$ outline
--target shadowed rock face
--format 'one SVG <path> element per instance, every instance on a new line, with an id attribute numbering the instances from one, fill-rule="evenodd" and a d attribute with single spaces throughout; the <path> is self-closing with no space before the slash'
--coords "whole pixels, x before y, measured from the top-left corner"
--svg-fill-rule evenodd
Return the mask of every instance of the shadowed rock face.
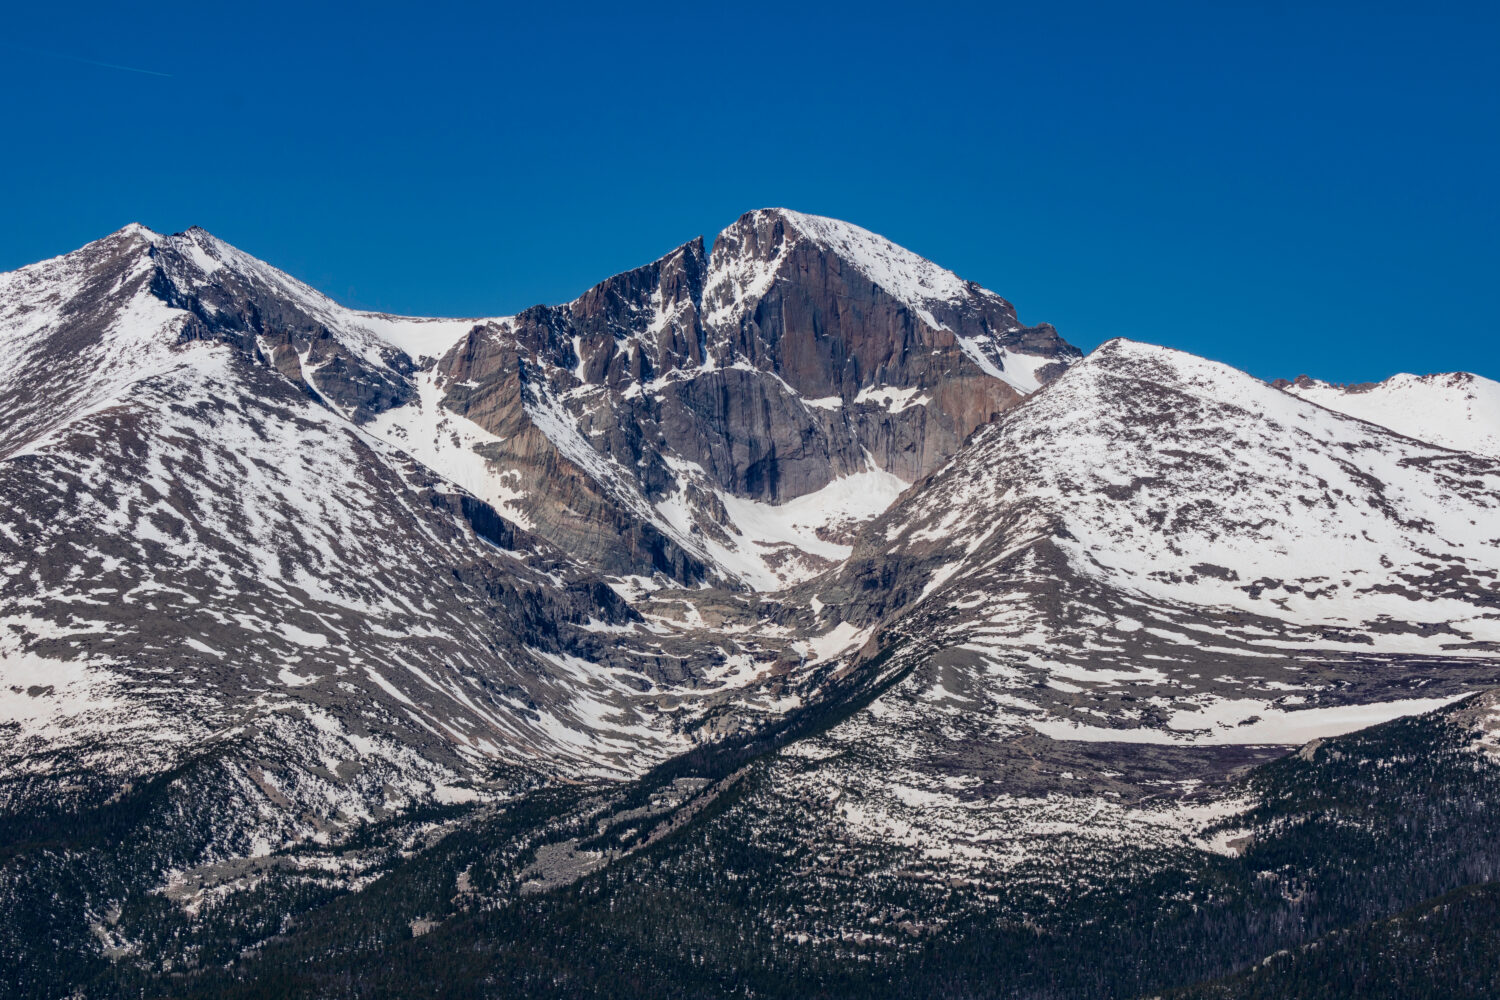
<path id="1" fill-rule="evenodd" d="M 441 361 L 438 369 L 447 384 L 444 405 L 498 437 L 482 453 L 496 467 L 517 471 L 529 488 L 520 508 L 537 532 L 610 574 L 662 574 L 684 583 L 695 583 L 707 576 L 708 568 L 700 557 L 682 548 L 644 513 L 629 488 L 660 496 L 667 491 L 672 476 L 655 451 L 645 446 L 639 428 L 620 423 L 605 433 L 616 454 L 630 457 L 626 465 L 637 472 L 639 486 L 598 478 L 574 457 L 570 458 L 534 421 L 527 407 L 547 398 L 546 366 L 529 360 L 521 344 L 548 343 L 547 325 L 561 310 L 540 306 L 517 318 L 523 336 L 512 338 L 510 326 L 477 327 Z M 584 435 L 593 428 L 593 420 L 584 422 Z"/>
<path id="2" fill-rule="evenodd" d="M 551 541 L 598 559 L 613 573 L 667 574 L 686 583 L 709 572 L 690 542 L 651 525 L 653 506 L 680 491 L 691 511 L 690 534 L 726 530 L 712 500 L 714 490 L 775 505 L 807 495 L 845 476 L 877 468 L 909 483 L 941 465 L 968 436 L 1080 356 L 1048 326 L 1023 327 L 1006 301 L 858 228 L 778 209 L 747 213 L 717 237 L 710 255 L 698 239 L 644 267 L 610 278 L 566 306 L 533 308 L 509 321 L 475 330 L 439 361 L 448 407 L 503 439 L 495 448 L 496 464 L 523 469 L 532 491 L 519 508 Z M 527 432 L 537 409 L 577 430 L 577 445 L 597 455 L 610 470 L 590 482 L 576 449 L 555 455 L 558 435 Z M 585 524 L 609 524 L 608 536 L 597 536 Z"/>
<path id="3" fill-rule="evenodd" d="M 860 468 L 867 448 L 881 467 L 911 481 L 931 471 L 948 458 L 971 431 L 1023 398 L 1016 386 L 987 374 L 960 345 L 960 337 L 996 353 L 1009 349 L 1067 362 L 1079 355 L 1048 326 L 1022 328 L 1010 303 L 970 282 L 962 282 L 953 299 L 913 302 L 879 284 L 860 262 L 800 228 L 795 213 L 766 211 L 749 213 L 719 236 L 714 248 L 715 273 L 706 308 L 715 319 L 715 351 L 747 359 L 756 370 L 776 373 L 803 399 L 838 399 L 843 419 L 823 426 L 836 472 Z M 750 493 L 778 501 L 825 486 L 828 472 L 798 469 L 794 448 L 784 473 L 753 477 L 737 466 L 732 473 Z M 919 390 L 931 400 L 897 420 L 883 407 L 855 405 L 861 391 L 879 387 Z M 748 295 L 740 276 L 760 269 L 773 277 L 760 296 Z"/>
<path id="4" fill-rule="evenodd" d="M 358 424 L 365 424 L 376 414 L 411 401 L 414 390 L 411 378 L 417 368 L 414 361 L 402 352 L 388 347 L 377 348 L 373 359 L 344 342 L 310 304 L 285 294 L 285 289 L 265 280 L 256 270 L 241 270 L 221 262 L 208 263 L 192 253 L 200 240 L 213 241 L 203 230 L 192 230 L 182 243 L 151 247 L 154 264 L 150 289 L 167 307 L 188 311 L 179 335 L 181 340 L 224 340 L 247 352 L 263 354 L 286 378 L 306 386 Z"/>

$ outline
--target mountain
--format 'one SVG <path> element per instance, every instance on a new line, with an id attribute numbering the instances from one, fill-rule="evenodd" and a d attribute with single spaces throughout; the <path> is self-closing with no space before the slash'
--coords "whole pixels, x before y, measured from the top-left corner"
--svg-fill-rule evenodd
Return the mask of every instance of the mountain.
<path id="1" fill-rule="evenodd" d="M 564 306 L 532 308 L 511 319 L 479 325 L 439 360 L 429 377 L 435 412 L 457 412 L 488 433 L 484 456 L 510 478 L 479 494 L 522 524 L 611 573 L 692 584 L 707 580 L 771 591 L 827 568 L 846 556 L 853 529 L 888 505 L 908 483 L 940 466 L 973 430 L 1019 400 L 1080 356 L 1048 326 L 1023 327 L 1007 301 L 855 226 L 783 210 L 749 212 L 717 237 L 710 254 L 699 239 L 646 266 L 610 279 Z M 401 408 L 377 423 L 377 430 L 413 442 L 427 439 L 414 408 Z M 429 460 L 440 470 L 456 460 L 441 439 Z"/>
<path id="2" fill-rule="evenodd" d="M 1465 372 L 1418 376 L 1401 373 L 1379 383 L 1335 385 L 1301 376 L 1290 382 L 1276 382 L 1280 388 L 1326 408 L 1382 426 L 1413 438 L 1454 449 L 1500 458 L 1500 383 Z"/>
<path id="3" fill-rule="evenodd" d="M 843 638 L 789 630 L 761 612 L 748 584 L 769 586 L 847 553 L 846 536 L 984 418 L 1021 395 L 993 371 L 1062 367 L 1078 355 L 1047 328 L 1021 329 L 1007 303 L 859 229 L 787 212 L 748 215 L 722 236 L 711 259 L 698 244 L 591 290 L 574 303 L 497 320 L 421 320 L 353 312 L 200 230 L 164 237 L 138 226 L 4 278 L 3 513 L 6 697 L 3 802 L 15 815 L 57 799 L 60 768 L 87 776 L 67 793 L 85 803 L 184 767 L 180 795 L 229 802 L 199 829 L 203 863 L 320 840 L 423 804 L 489 799 L 541 778 L 627 775 L 800 703 Z M 829 332 L 793 348 L 782 318 L 790 310 L 821 327 L 878 310 L 882 326 L 853 351 Z M 678 599 L 650 591 L 711 578 L 730 589 Z M 797 419 L 796 440 L 824 457 L 816 468 L 778 439 Z M 816 256 L 827 269 L 811 283 L 799 270 Z"/>
<path id="4" fill-rule="evenodd" d="M 935 845 L 920 866 L 1000 885 L 1016 870 L 1069 857 L 1080 880 L 1095 877 L 1122 847 L 1177 842 L 1234 801 L 1204 797 L 1202 788 L 1296 745 L 1440 706 L 1500 682 L 1500 461 L 1428 446 L 1302 402 L 1241 372 L 1169 349 L 1113 340 L 1040 392 L 978 432 L 948 466 L 923 481 L 868 527 L 849 560 L 814 585 L 823 612 L 875 631 L 865 655 L 905 678 L 875 703 L 806 745 L 820 748 L 784 778 L 787 789 L 859 803 L 831 820 L 840 839 L 874 855 L 899 845 Z"/>
<path id="5" fill-rule="evenodd" d="M 1442 770 L 1401 793 L 1450 826 L 1444 780 L 1469 804 L 1493 802 L 1487 759 L 1460 700 L 1500 684 L 1500 465 L 1485 381 L 1465 374 L 1386 383 L 1365 393 L 1254 377 L 1177 351 L 1116 339 L 1085 357 L 1047 325 L 1023 326 L 1007 301 L 857 226 L 770 208 L 556 305 L 493 318 L 423 319 L 353 311 L 201 230 L 162 236 L 138 226 L 0 278 L 0 839 L 0 895 L 16 995 L 377 994 L 692 995 L 733 988 L 733 969 L 752 969 L 761 995 L 867 994 L 872 973 L 914 995 L 972 995 L 980 955 L 1010 953 L 1039 971 L 1005 981 L 1016 995 L 1120 995 L 1223 978 L 1253 958 L 1489 877 L 1489 855 L 1411 852 L 1422 824 L 1379 826 L 1381 843 L 1431 863 L 1408 887 L 1287 917 L 1262 890 L 1245 845 L 1283 843 L 1287 762 L 1372 725 L 1406 736 L 1360 760 L 1442 762 Z M 1164 910 L 1158 943 L 1213 942 L 1199 962 L 1175 965 L 1152 948 L 1047 988 L 1071 948 L 1135 949 L 1132 928 L 1174 898 L 1213 918 Z M 398 949 L 412 978 L 387 980 L 373 969 Z M 1298 840 L 1308 871 L 1334 864 Z"/>

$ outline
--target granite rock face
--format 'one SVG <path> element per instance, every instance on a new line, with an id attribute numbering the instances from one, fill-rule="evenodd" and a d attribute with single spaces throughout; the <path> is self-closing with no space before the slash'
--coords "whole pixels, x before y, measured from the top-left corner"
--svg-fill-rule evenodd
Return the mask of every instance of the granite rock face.
<path id="1" fill-rule="evenodd" d="M 852 227 L 779 210 L 748 213 L 716 239 L 707 308 L 713 324 L 714 350 L 727 358 L 745 359 L 754 370 L 775 373 L 799 398 L 828 400 L 833 419 L 817 429 L 828 441 L 835 475 L 858 470 L 868 449 L 879 466 L 911 482 L 940 465 L 973 430 L 1016 402 L 1030 387 L 1020 361 L 1066 364 L 1080 355 L 1048 326 L 1022 328 L 1010 303 Z M 829 474 L 782 461 L 787 471 L 754 476 L 741 463 L 726 471 L 730 482 L 777 501 L 820 488 Z M 1005 359 L 1011 353 L 1025 357 L 1012 362 L 1019 378 L 1007 381 Z M 893 415 L 920 406 L 901 420 Z"/>
<path id="2" fill-rule="evenodd" d="M 517 508 L 546 538 L 604 561 L 613 572 L 668 576 L 685 583 L 723 570 L 693 537 L 739 534 L 713 501 L 717 492 L 778 506 L 816 492 L 845 477 L 878 471 L 908 483 L 942 465 L 974 429 L 993 419 L 1081 356 L 1049 326 L 1023 327 L 1007 301 L 855 226 L 783 210 L 748 212 L 716 238 L 710 254 L 697 239 L 651 264 L 609 279 L 566 306 L 533 308 L 508 321 L 477 329 L 439 361 L 448 407 L 503 439 L 494 452 L 498 464 L 526 469 L 532 492 Z M 558 511 L 575 511 L 588 523 L 607 521 L 620 543 L 592 536 Z M 521 426 L 540 412 L 557 456 Z M 658 513 L 663 501 L 684 509 L 676 525 Z M 579 484 L 576 469 L 597 463 L 593 484 Z M 618 514 L 603 514 L 612 498 Z"/>

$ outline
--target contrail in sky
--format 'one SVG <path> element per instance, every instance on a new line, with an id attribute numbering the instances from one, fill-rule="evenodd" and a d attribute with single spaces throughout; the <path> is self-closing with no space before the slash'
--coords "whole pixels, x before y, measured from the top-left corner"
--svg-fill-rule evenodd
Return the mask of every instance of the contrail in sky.
<path id="1" fill-rule="evenodd" d="M 136 67 L 105 62 L 65 53 L 42 49 L 28 49 L 22 50 L 21 46 L 8 45 L 7 48 L 33 52 L 40 55 L 106 68 L 165 78 L 171 78 L 172 74 Z"/>

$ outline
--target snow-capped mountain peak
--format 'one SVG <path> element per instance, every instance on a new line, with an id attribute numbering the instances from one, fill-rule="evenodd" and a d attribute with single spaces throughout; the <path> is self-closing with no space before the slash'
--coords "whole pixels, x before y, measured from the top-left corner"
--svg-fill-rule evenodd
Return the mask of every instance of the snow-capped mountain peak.
<path id="1" fill-rule="evenodd" d="M 945 542 L 966 554 L 995 527 L 995 510 L 1021 510 L 1069 557 L 1075 571 L 1158 602 L 1239 610 L 1300 627 L 1378 628 L 1392 649 L 1478 655 L 1500 640 L 1493 614 L 1480 612 L 1500 563 L 1494 520 L 1500 504 L 1500 463 L 1433 447 L 1297 398 L 1233 368 L 1176 350 L 1124 340 L 1107 342 L 1041 392 L 976 434 L 968 454 L 900 506 L 906 521 L 888 526 L 882 538 Z"/>
<path id="2" fill-rule="evenodd" d="M 858 268 L 884 290 L 913 308 L 925 311 L 932 303 L 953 303 L 977 290 L 989 295 L 995 294 L 962 279 L 952 272 L 877 234 L 853 224 L 830 218 L 778 208 L 761 211 L 779 216 L 818 245 Z M 925 318 L 935 326 L 939 323 L 928 313 Z"/>
<path id="3" fill-rule="evenodd" d="M 876 324 L 923 329 L 927 338 L 956 347 L 978 370 L 1026 394 L 1036 389 L 1078 354 L 1063 347 L 1050 325 L 1026 327 L 1016 317 L 1014 308 L 1001 297 L 868 230 L 842 221 L 773 207 L 747 213 L 715 238 L 705 287 L 706 325 L 727 332 L 745 313 L 755 313 L 762 300 L 778 304 L 786 297 L 777 291 L 779 283 L 823 286 L 827 294 L 861 300 L 874 288 L 886 304 L 876 308 L 880 313 L 894 305 L 900 313 Z"/>
<path id="4" fill-rule="evenodd" d="M 220 239 L 200 227 L 194 227 L 184 232 L 151 240 L 162 252 L 170 274 L 181 281 L 184 288 L 194 290 L 231 280 L 246 286 L 246 290 L 294 307 L 321 324 L 369 364 L 387 365 L 386 351 L 396 350 L 411 359 L 439 357 L 475 325 L 496 319 L 408 317 L 362 311 L 346 307 L 311 286 Z"/>
<path id="5" fill-rule="evenodd" d="M 609 542 L 591 531 L 583 538 L 546 498 L 558 476 L 616 511 L 630 541 L 614 565 L 629 576 L 666 572 L 677 579 L 724 578 L 763 588 L 788 585 L 821 571 L 846 548 L 852 521 L 841 513 L 824 523 L 808 519 L 818 496 L 844 498 L 827 508 L 868 518 L 876 496 L 886 504 L 907 484 L 938 467 L 973 429 L 1039 387 L 1080 355 L 1049 327 L 1023 327 L 1007 302 L 857 227 L 779 209 L 749 212 L 718 235 L 709 254 L 697 239 L 648 264 L 612 277 L 565 305 L 535 307 L 466 338 L 436 366 L 445 407 L 480 424 L 501 464 L 555 471 L 497 491 L 493 500 L 562 544 L 602 550 Z M 851 481 L 879 485 L 858 505 L 846 504 Z M 499 398 L 519 400 L 519 409 L 492 405 Z"/>
<path id="6" fill-rule="evenodd" d="M 1319 405 L 1443 447 L 1500 457 L 1500 382 L 1465 372 L 1423 375 L 1397 374 L 1377 384 L 1336 385 L 1302 376 L 1293 381 L 1276 383 L 1283 390 Z"/>

